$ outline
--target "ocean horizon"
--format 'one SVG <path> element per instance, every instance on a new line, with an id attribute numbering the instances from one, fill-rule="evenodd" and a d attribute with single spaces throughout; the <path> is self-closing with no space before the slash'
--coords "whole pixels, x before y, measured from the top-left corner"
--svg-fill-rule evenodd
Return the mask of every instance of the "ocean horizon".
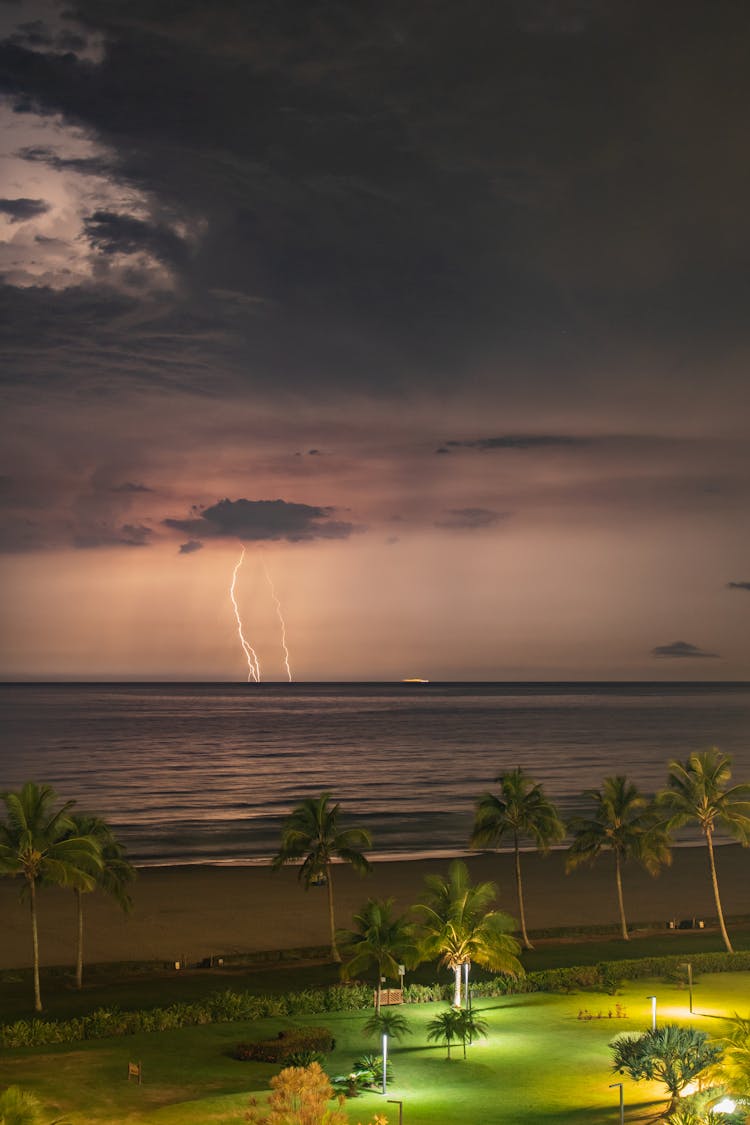
<path id="1" fill-rule="evenodd" d="M 283 820 L 299 800 L 328 790 L 341 805 L 343 822 L 367 827 L 373 835 L 372 858 L 392 860 L 466 855 L 475 802 L 500 773 L 520 765 L 542 784 L 567 818 L 582 807 L 582 790 L 598 787 L 605 776 L 624 772 L 647 794 L 665 785 L 668 761 L 715 745 L 732 757 L 734 780 L 750 780 L 750 684 L 745 682 L 629 681 L 539 681 L 251 683 L 146 681 L 89 682 L 27 681 L 0 684 L 0 705 L 4 719 L 0 741 L 0 789 L 16 789 L 28 779 L 51 784 L 62 799 L 75 799 L 79 808 L 108 818 L 138 866 L 266 864 L 275 853 Z M 701 843 L 698 833 L 689 829 L 680 834 L 680 845 Z"/>

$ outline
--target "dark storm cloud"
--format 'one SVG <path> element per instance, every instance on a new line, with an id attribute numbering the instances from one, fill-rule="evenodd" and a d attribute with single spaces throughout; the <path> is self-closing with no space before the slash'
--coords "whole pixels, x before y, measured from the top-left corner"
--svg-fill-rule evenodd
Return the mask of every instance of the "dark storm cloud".
<path id="1" fill-rule="evenodd" d="M 693 644 L 682 641 L 676 641 L 669 644 L 655 647 L 651 650 L 651 655 L 658 658 L 696 659 L 719 658 L 719 654 L 705 651 L 701 649 Z"/>
<path id="2" fill-rule="evenodd" d="M 141 483 L 127 481 L 111 487 L 111 491 L 117 493 L 149 493 L 153 491 L 152 489 Z"/>
<path id="3" fill-rule="evenodd" d="M 435 525 L 440 528 L 473 530 L 486 528 L 495 525 L 502 520 L 508 518 L 508 513 L 497 512 L 489 509 L 477 507 L 468 507 L 457 509 L 448 509 L 441 520 L 437 521 Z"/>
<path id="4" fill-rule="evenodd" d="M 53 51 L 62 53 L 71 52 L 78 52 L 84 49 L 87 41 L 83 36 L 70 30 L 53 31 L 40 18 L 19 25 L 16 31 L 8 39 L 9 43 L 23 47 L 45 51 Z"/>
<path id="5" fill-rule="evenodd" d="M 150 545 L 154 534 L 153 530 L 145 525 L 137 524 L 124 524 L 116 528 L 110 528 L 106 526 L 96 527 L 77 533 L 73 539 L 73 546 L 79 549 L 85 550 L 111 546 L 146 547 Z"/>
<path id="6" fill-rule="evenodd" d="M 165 526 L 191 535 L 209 537 L 229 537 L 252 541 L 277 540 L 301 541 L 319 539 L 340 539 L 349 537 L 355 529 L 353 524 L 331 520 L 334 509 L 284 501 L 280 499 L 253 501 L 242 498 L 235 501 L 224 499 L 211 507 L 201 510 L 199 515 L 185 520 L 167 519 L 163 521 Z"/>
<path id="7" fill-rule="evenodd" d="M 177 265 L 184 264 L 187 258 L 188 250 L 186 243 L 168 227 L 155 225 L 127 215 L 104 211 L 98 211 L 84 220 L 84 230 L 91 244 L 106 254 L 131 254 L 146 251 L 162 262 Z"/>
<path id="8" fill-rule="evenodd" d="M 727 0 L 717 0 L 707 21 L 702 5 L 682 4 L 675 20 L 671 5 L 549 3 L 381 5 L 376 12 L 322 1 L 303 18 L 291 0 L 268 6 L 189 2 L 177 5 L 81 0 L 75 14 L 106 46 L 101 65 L 8 42 L 0 49 L 0 82 L 20 110 L 59 114 L 107 147 L 110 179 L 145 191 L 155 210 L 143 227 L 126 229 L 124 215 L 96 220 L 90 230 L 99 252 L 144 244 L 180 269 L 186 315 L 200 310 L 205 293 L 236 293 L 266 302 L 266 315 L 238 322 L 236 302 L 225 301 L 217 322 L 224 362 L 195 369 L 190 378 L 200 388 L 234 371 L 254 386 L 264 378 L 293 386 L 313 377 L 321 389 L 451 386 L 458 377 L 524 390 L 529 381 L 550 392 L 564 380 L 584 394 L 609 375 L 612 355 L 635 372 L 640 350 L 687 364 L 703 353 L 716 369 L 745 332 L 749 281 L 743 264 L 750 244 L 746 208 L 750 159 L 742 142 L 749 78 L 740 44 L 747 40 L 750 11 Z M 201 234 L 195 255 L 168 236 L 175 213 Z"/>
<path id="9" fill-rule="evenodd" d="M 0 199 L 0 213 L 7 215 L 12 223 L 24 222 L 50 211 L 50 205 L 43 199 L 22 198 L 11 199 L 5 198 Z"/>
<path id="10" fill-rule="evenodd" d="M 727 588 L 732 589 L 738 589 L 750 591 L 750 581 L 731 581 L 727 584 Z"/>
<path id="11" fill-rule="evenodd" d="M 19 150 L 18 155 L 26 161 L 40 163 L 45 165 L 57 171 L 70 171 L 86 175 L 105 176 L 117 176 L 117 162 L 110 157 L 101 155 L 90 157 L 65 157 L 60 155 L 53 149 L 47 146 L 25 146 Z"/>
<path id="12" fill-rule="evenodd" d="M 180 554 L 189 554 L 194 553 L 202 549 L 204 545 L 201 541 L 191 539 L 180 545 L 178 552 Z"/>
<path id="13" fill-rule="evenodd" d="M 498 450 L 522 450 L 552 448 L 573 448 L 586 446 L 590 444 L 590 439 L 575 436 L 551 434 L 529 434 L 523 435 L 513 434 L 486 438 L 463 440 L 448 440 L 434 452 L 443 454 L 457 448 L 477 449 L 481 451 Z"/>

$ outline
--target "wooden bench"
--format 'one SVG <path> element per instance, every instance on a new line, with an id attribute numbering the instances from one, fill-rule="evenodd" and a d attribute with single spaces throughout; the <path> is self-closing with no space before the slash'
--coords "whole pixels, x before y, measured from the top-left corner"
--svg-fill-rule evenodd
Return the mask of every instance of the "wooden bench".
<path id="1" fill-rule="evenodd" d="M 381 1007 L 385 1006 L 403 1004 L 403 989 L 388 989 L 373 990 L 373 1002 L 375 1007 L 378 1008 L 378 1000 Z"/>
<path id="2" fill-rule="evenodd" d="M 136 1063 L 129 1061 L 127 1078 L 128 1082 L 132 1079 L 130 1078 L 136 1079 L 139 1085 L 142 1084 L 142 1064 L 140 1061 Z"/>

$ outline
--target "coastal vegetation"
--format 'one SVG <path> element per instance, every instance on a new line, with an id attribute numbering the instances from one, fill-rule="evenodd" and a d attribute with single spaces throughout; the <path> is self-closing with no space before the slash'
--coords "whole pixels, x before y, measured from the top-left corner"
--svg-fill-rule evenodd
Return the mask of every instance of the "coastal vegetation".
<path id="1" fill-rule="evenodd" d="M 0 794 L 6 810 L 6 821 L 0 824 L 0 873 L 21 878 L 30 906 L 33 967 L 34 1006 L 36 1012 L 42 1011 L 39 969 L 39 950 L 37 904 L 37 887 L 45 883 L 71 887 L 83 891 L 93 890 L 102 864 L 100 848 L 93 836 L 79 833 L 69 813 L 75 802 L 71 801 L 56 806 L 57 796 L 50 786 L 27 782 L 20 791 Z"/>
<path id="2" fill-rule="evenodd" d="M 283 827 L 280 849 L 272 864 L 275 870 L 288 863 L 302 859 L 298 877 L 308 891 L 312 885 L 325 884 L 327 891 L 331 949 L 331 960 L 339 963 L 342 959 L 337 946 L 334 903 L 333 866 L 334 858 L 348 864 L 361 875 L 367 875 L 372 868 L 363 851 L 373 846 L 369 832 L 359 827 L 341 827 L 340 822 L 340 804 L 331 804 L 331 793 L 323 793 L 317 798 L 306 798 L 295 808 Z"/>
<path id="3" fill-rule="evenodd" d="M 72 836 L 92 840 L 97 848 L 100 864 L 94 871 L 94 885 L 73 884 L 76 907 L 77 950 L 76 955 L 76 987 L 80 990 L 83 986 L 83 952 L 84 920 L 83 895 L 98 889 L 111 896 L 124 912 L 128 912 L 132 907 L 132 900 L 126 888 L 135 880 L 136 870 L 126 857 L 125 850 L 116 837 L 110 825 L 101 817 L 72 813 L 70 819 Z"/>
<path id="4" fill-rule="evenodd" d="M 521 936 L 524 948 L 528 950 L 533 948 L 527 932 L 520 857 L 520 843 L 526 839 L 532 840 L 540 853 L 547 854 L 552 844 L 561 842 L 565 835 L 565 826 L 556 807 L 545 795 L 542 787 L 519 767 L 495 778 L 500 790 L 499 794 L 487 792 L 478 801 L 470 845 L 474 848 L 499 848 L 508 840 L 512 841 Z"/>
<path id="5" fill-rule="evenodd" d="M 413 967 L 419 961 L 419 952 L 413 936 L 413 926 L 404 915 L 393 915 L 394 899 L 384 900 L 369 899 L 360 912 L 354 916 L 354 929 L 339 931 L 337 941 L 345 959 L 341 973 L 343 980 L 349 980 L 359 977 L 372 967 L 376 968 L 375 993 L 376 1011 L 380 1010 L 382 981 L 386 979 L 397 980 L 401 974 L 400 970 Z"/>
<path id="6" fill-rule="evenodd" d="M 728 953 L 733 951 L 726 927 L 719 889 L 715 858 L 714 837 L 718 825 L 745 847 L 750 844 L 750 783 L 727 787 L 731 776 L 731 759 L 715 747 L 705 752 L 691 754 L 685 762 L 671 761 L 669 765 L 668 787 L 658 795 L 658 804 L 667 814 L 666 827 L 671 830 L 692 821 L 698 824 L 706 842 L 711 880 L 718 921 L 724 943 Z"/>
<path id="7" fill-rule="evenodd" d="M 472 885 L 466 864 L 456 859 L 450 866 L 447 877 L 432 875 L 425 878 L 426 889 L 424 900 L 413 908 L 417 918 L 415 932 L 422 960 L 437 960 L 454 974 L 454 1005 L 460 1008 L 462 997 L 461 979 L 462 969 L 467 975 L 472 962 L 494 972 L 516 977 L 523 975 L 523 968 L 518 958 L 520 947 L 511 934 L 515 922 L 507 915 L 491 907 L 497 896 L 497 888 L 491 881 Z"/>
<path id="8" fill-rule="evenodd" d="M 601 789 L 586 790 L 584 796 L 592 806 L 590 815 L 571 818 L 567 826 L 573 838 L 568 852 L 567 869 L 571 870 L 583 863 L 593 863 L 605 852 L 611 853 L 614 863 L 615 882 L 622 939 L 629 940 L 623 893 L 622 868 L 630 859 L 639 862 L 654 876 L 663 865 L 671 863 L 671 841 L 665 825 L 659 821 L 655 806 L 623 775 L 605 778 Z"/>
<path id="9" fill-rule="evenodd" d="M 652 1028 L 640 1034 L 619 1035 L 612 1043 L 613 1063 L 612 1068 L 615 1073 L 628 1076 L 635 1081 L 658 1081 L 666 1087 L 670 1098 L 666 1113 L 671 1114 L 675 1109 L 683 1092 L 699 1075 L 716 1065 L 722 1054 L 720 1044 L 709 1042 L 709 1036 L 705 1031 L 675 1023 L 667 1023 L 662 1026 Z"/>

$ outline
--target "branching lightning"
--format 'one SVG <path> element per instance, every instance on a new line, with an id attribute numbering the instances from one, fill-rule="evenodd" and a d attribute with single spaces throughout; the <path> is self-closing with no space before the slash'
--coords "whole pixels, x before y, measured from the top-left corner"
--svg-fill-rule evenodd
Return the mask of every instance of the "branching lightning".
<path id="1" fill-rule="evenodd" d="M 240 642 L 246 657 L 248 668 L 248 683 L 252 680 L 259 683 L 261 679 L 261 673 L 259 661 L 255 651 L 244 636 L 242 623 L 235 595 L 235 587 L 238 572 L 244 559 L 245 549 L 243 545 L 240 557 L 234 567 L 230 589 L 230 596 L 235 614 Z"/>
<path id="2" fill-rule="evenodd" d="M 274 602 L 281 629 L 281 643 L 284 655 L 284 662 L 289 682 L 292 682 L 292 675 L 289 660 L 289 653 L 286 641 L 286 629 L 279 599 L 276 593 L 275 588 L 269 573 L 264 564 L 264 572 L 270 588 L 272 598 Z"/>

